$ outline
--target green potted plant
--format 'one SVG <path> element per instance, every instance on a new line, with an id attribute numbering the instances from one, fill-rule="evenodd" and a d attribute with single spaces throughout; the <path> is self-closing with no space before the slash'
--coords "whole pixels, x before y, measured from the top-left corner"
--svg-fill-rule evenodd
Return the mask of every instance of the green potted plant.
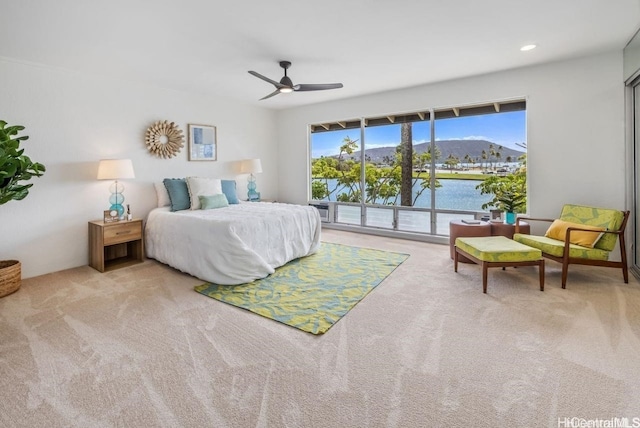
<path id="1" fill-rule="evenodd" d="M 7 122 L 0 120 L 0 206 L 13 200 L 22 200 L 27 196 L 33 183 L 26 184 L 22 183 L 29 180 L 33 177 L 41 177 L 45 171 L 44 165 L 32 161 L 28 156 L 24 155 L 24 149 L 20 149 L 20 142 L 27 140 L 29 136 L 16 136 L 21 131 L 25 129 L 22 125 L 7 126 Z M 20 287 L 21 279 L 21 269 L 20 262 L 16 260 L 0 260 L 0 298 L 15 291 Z"/>
<path id="2" fill-rule="evenodd" d="M 502 192 L 501 196 L 495 196 L 499 203 L 499 208 L 503 210 L 506 214 L 505 218 L 505 222 L 509 224 L 514 224 L 516 219 L 515 216 L 517 212 L 520 212 L 521 207 L 526 201 L 526 196 L 510 189 L 507 189 Z"/>
<path id="3" fill-rule="evenodd" d="M 521 212 L 526 212 L 526 172 L 518 172 L 513 174 L 505 176 L 492 176 L 484 180 L 475 188 L 480 190 L 482 194 L 492 194 L 494 199 L 482 205 L 483 210 L 493 206 L 506 213 L 506 221 L 509 225 L 515 223 L 515 214 Z"/>

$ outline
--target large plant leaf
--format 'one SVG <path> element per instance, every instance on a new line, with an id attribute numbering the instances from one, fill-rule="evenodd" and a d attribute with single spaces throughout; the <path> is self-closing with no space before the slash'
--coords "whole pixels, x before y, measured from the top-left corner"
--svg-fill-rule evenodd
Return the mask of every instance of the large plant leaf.
<path id="1" fill-rule="evenodd" d="M 24 149 L 20 149 L 20 142 L 29 139 L 27 135 L 17 136 L 19 132 L 25 130 L 24 126 L 16 125 L 7 127 L 7 122 L 0 119 L 0 205 L 8 202 L 12 200 L 23 200 L 28 194 L 29 189 L 33 186 L 33 183 L 25 184 L 21 182 L 30 180 L 33 176 L 38 177 L 42 176 L 45 171 L 44 165 L 32 161 L 28 156 L 24 155 Z"/>

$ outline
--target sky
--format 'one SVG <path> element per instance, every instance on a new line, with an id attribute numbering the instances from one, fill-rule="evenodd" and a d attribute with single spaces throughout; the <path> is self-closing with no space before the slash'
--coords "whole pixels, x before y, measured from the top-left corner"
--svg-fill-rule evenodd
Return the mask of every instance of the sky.
<path id="1" fill-rule="evenodd" d="M 515 111 L 517 112 L 498 113 L 447 119 L 440 119 L 435 121 L 435 132 L 436 140 L 468 139 L 481 140 L 486 140 L 501 146 L 520 150 L 524 149 L 515 143 L 526 143 L 526 111 Z M 315 133 L 311 135 L 312 158 L 337 155 L 343 140 L 347 136 L 354 140 L 360 140 L 360 129 L 355 129 Z M 397 146 L 400 141 L 400 125 L 377 126 L 366 129 L 366 143 L 368 148 L 391 146 Z M 430 122 L 415 122 L 412 129 L 414 144 L 416 144 L 430 140 Z"/>

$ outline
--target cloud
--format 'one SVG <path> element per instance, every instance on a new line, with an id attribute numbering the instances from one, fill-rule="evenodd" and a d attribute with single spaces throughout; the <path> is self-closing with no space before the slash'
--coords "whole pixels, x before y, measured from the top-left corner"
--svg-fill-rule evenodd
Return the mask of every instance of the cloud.
<path id="1" fill-rule="evenodd" d="M 436 138 L 436 141 L 449 140 L 480 140 L 491 141 L 493 140 L 489 137 L 480 135 L 477 136 L 473 135 L 469 135 L 471 136 L 459 137 L 440 138 Z"/>
<path id="2" fill-rule="evenodd" d="M 394 147 L 399 144 L 397 143 L 376 143 L 378 144 L 372 143 L 368 143 L 367 145 L 367 149 L 375 148 L 388 147 Z"/>
<path id="3" fill-rule="evenodd" d="M 333 156 L 339 154 L 339 147 L 337 148 L 331 148 L 320 150 L 312 150 L 312 158 L 328 157 Z"/>

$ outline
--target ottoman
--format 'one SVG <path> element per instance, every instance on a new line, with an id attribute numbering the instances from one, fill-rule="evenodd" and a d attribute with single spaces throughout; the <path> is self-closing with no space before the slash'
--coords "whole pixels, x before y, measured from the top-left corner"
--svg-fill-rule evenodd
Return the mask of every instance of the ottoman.
<path id="1" fill-rule="evenodd" d="M 488 268 L 493 267 L 502 267 L 533 266 L 538 266 L 539 270 L 540 291 L 544 291 L 544 262 L 541 251 L 523 244 L 514 241 L 503 236 L 492 236 L 490 237 L 464 237 L 456 239 L 455 244 L 454 272 L 457 272 L 459 257 L 463 255 L 477 264 L 482 265 L 483 285 L 483 293 L 487 293 L 487 286 Z"/>
<path id="2" fill-rule="evenodd" d="M 449 234 L 450 254 L 451 259 L 454 259 L 455 255 L 455 240 L 459 237 L 480 237 L 491 236 L 491 224 L 482 220 L 475 224 L 470 224 L 466 223 L 461 220 L 450 220 Z M 462 256 L 459 257 L 459 262 L 466 263 L 472 263 L 474 262 Z"/>

